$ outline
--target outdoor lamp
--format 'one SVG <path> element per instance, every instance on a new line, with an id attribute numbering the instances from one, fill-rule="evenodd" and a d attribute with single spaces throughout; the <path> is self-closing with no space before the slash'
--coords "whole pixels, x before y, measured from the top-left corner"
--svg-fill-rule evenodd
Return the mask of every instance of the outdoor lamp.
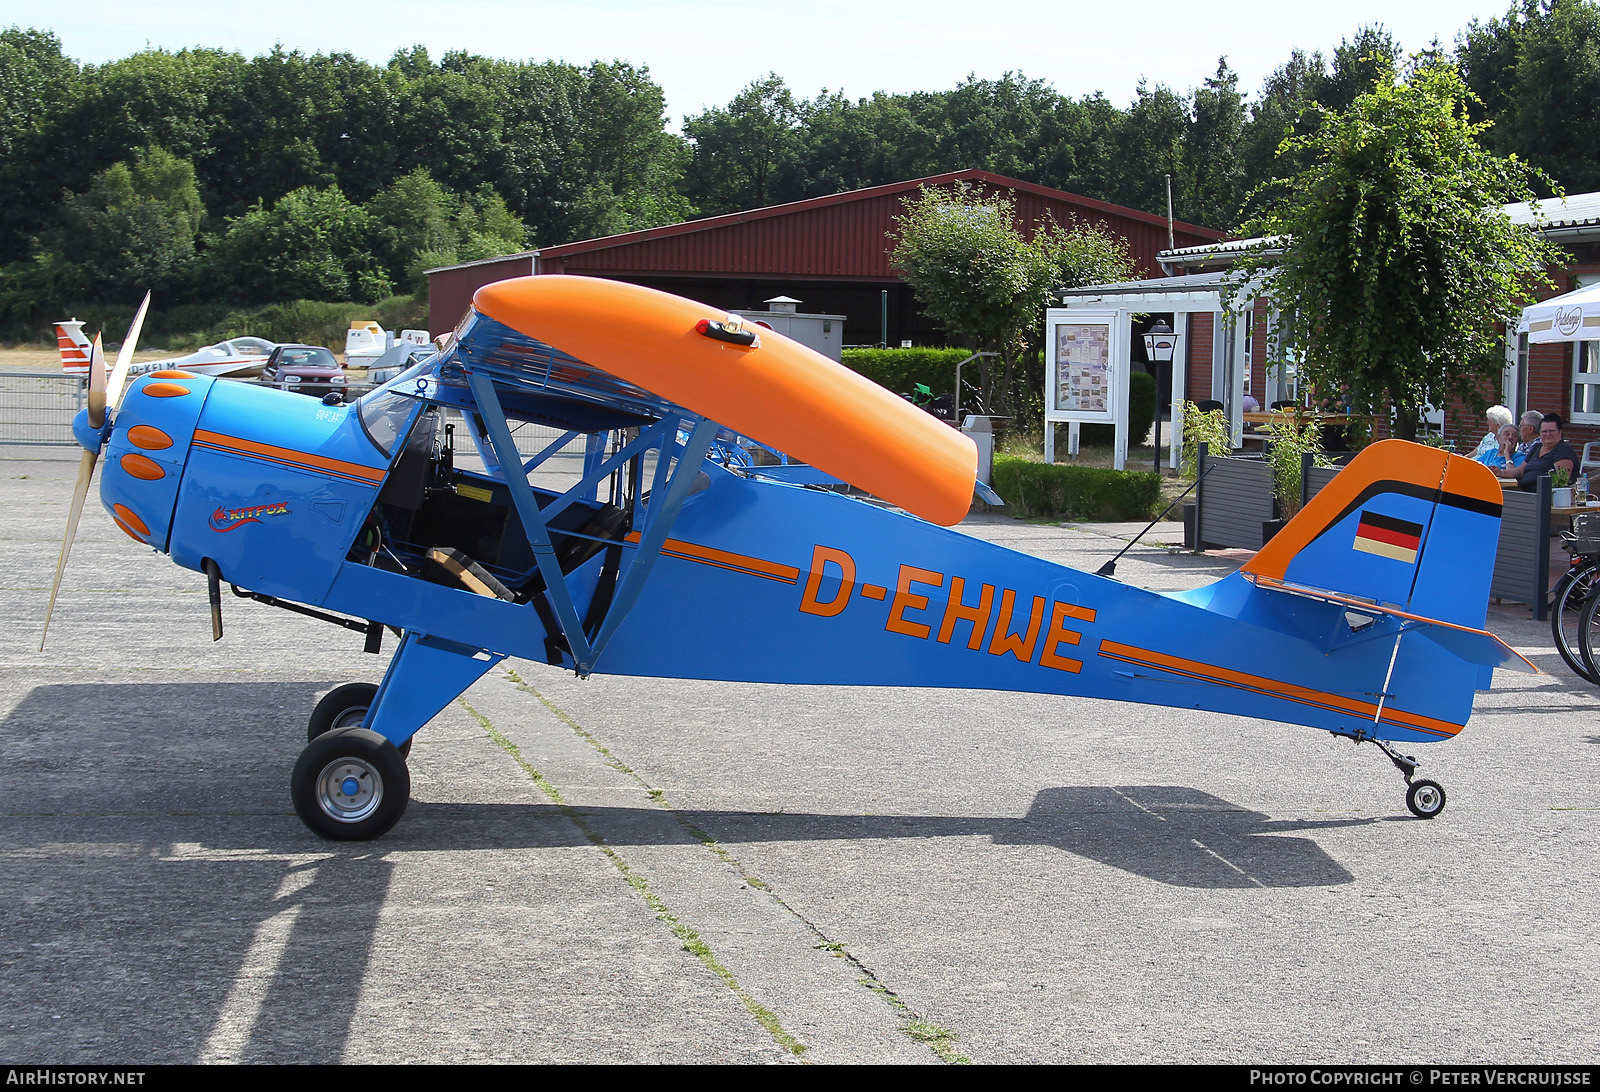
<path id="1" fill-rule="evenodd" d="M 1164 320 L 1158 319 L 1143 336 L 1147 361 L 1151 364 L 1159 387 L 1161 365 L 1172 363 L 1174 348 L 1174 331 Z M 1162 416 L 1158 401 L 1155 417 L 1153 443 L 1153 463 L 1155 472 L 1160 473 L 1161 425 Z"/>
<path id="2" fill-rule="evenodd" d="M 1169 363 L 1173 360 L 1174 342 L 1172 328 L 1163 320 L 1158 320 L 1143 336 L 1148 361 L 1152 363 Z"/>

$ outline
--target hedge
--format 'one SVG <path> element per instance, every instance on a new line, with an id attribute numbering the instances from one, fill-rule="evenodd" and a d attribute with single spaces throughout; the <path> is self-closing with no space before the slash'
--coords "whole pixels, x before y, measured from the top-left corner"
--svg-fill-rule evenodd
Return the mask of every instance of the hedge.
<path id="1" fill-rule="evenodd" d="M 1108 521 L 1146 520 L 1154 516 L 1161 494 L 1161 477 L 1154 473 L 1038 463 L 1019 457 L 994 455 L 992 485 L 1010 509 L 1024 514 L 1054 518 Z"/>
<path id="2" fill-rule="evenodd" d="M 1128 404 L 1129 446 L 1141 445 L 1153 426 L 1157 398 L 1156 382 L 1153 376 L 1145 372 L 1135 371 L 1130 373 L 1130 380 Z M 1080 425 L 1080 444 L 1108 446 L 1115 442 L 1114 425 L 1104 424 Z"/>
<path id="3" fill-rule="evenodd" d="M 222 304 L 179 305 L 151 312 L 143 328 L 142 346 L 184 353 L 204 345 L 248 334 L 279 342 L 295 342 L 327 346 L 341 353 L 351 321 L 371 319 L 391 331 L 428 327 L 428 304 L 426 296 L 394 296 L 374 304 L 299 300 L 246 309 Z M 77 309 L 75 316 L 84 320 L 86 331 L 103 330 L 109 345 L 117 346 L 132 317 L 132 307 L 103 306 Z"/>
<path id="4" fill-rule="evenodd" d="M 928 387 L 936 394 L 954 393 L 955 365 L 973 354 L 964 349 L 910 348 L 868 349 L 843 349 L 842 364 L 895 393 L 908 393 L 920 382 Z M 976 373 L 970 378 L 976 382 Z"/>

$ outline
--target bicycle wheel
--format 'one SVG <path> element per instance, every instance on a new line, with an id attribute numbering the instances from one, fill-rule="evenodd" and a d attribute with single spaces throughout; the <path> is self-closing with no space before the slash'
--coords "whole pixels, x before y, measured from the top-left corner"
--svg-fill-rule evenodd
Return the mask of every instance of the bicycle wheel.
<path id="1" fill-rule="evenodd" d="M 1585 668 L 1584 676 L 1592 681 L 1600 677 L 1595 670 L 1600 657 L 1600 627 L 1600 592 L 1588 596 L 1579 616 L 1577 645 Z"/>
<path id="2" fill-rule="evenodd" d="M 1600 679 L 1584 650 L 1580 634 L 1583 628 L 1584 608 L 1597 597 L 1594 593 L 1600 586 L 1600 563 L 1592 561 L 1572 569 L 1562 577 L 1553 591 L 1550 618 L 1553 639 L 1557 650 L 1570 668 L 1590 682 L 1600 684 Z M 1600 650 L 1600 636 L 1594 641 Z"/>

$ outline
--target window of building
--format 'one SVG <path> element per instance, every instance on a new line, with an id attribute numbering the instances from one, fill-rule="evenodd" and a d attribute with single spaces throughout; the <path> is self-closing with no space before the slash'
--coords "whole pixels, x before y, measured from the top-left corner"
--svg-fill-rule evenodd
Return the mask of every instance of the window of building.
<path id="1" fill-rule="evenodd" d="M 1575 423 L 1600 423 L 1600 341 L 1575 342 L 1572 347 L 1572 388 L 1570 420 Z M 1576 288 L 1583 288 L 1595 282 L 1595 277 L 1578 277 Z"/>
<path id="2" fill-rule="evenodd" d="M 1600 423 L 1600 341 L 1576 342 L 1573 347 L 1573 374 L 1571 416 L 1573 422 Z"/>

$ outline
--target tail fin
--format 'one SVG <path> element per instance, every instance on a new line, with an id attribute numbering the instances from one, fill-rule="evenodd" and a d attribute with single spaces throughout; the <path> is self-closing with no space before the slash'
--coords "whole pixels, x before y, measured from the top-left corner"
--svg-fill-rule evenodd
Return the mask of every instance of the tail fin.
<path id="1" fill-rule="evenodd" d="M 1390 439 L 1368 446 L 1241 570 L 1258 584 L 1332 593 L 1334 599 L 1350 598 L 1449 626 L 1479 629 L 1484 625 L 1498 537 L 1502 490 L 1494 475 L 1482 465 L 1439 449 Z"/>
<path id="2" fill-rule="evenodd" d="M 90 343 L 83 333 L 83 322 L 75 319 L 55 323 L 59 350 L 63 369 L 66 374 L 80 377 L 88 375 L 90 360 Z"/>

